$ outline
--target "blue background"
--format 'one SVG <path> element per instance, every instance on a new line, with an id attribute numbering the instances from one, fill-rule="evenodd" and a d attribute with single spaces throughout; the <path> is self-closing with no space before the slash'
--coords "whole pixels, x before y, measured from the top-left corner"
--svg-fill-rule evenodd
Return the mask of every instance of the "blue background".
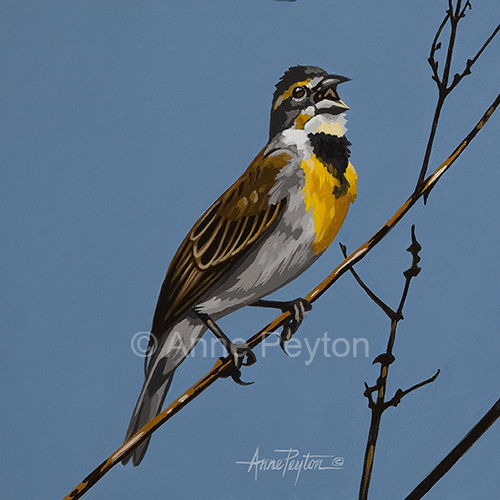
<path id="1" fill-rule="evenodd" d="M 143 378 L 142 361 L 130 348 L 134 333 L 148 330 L 163 275 L 180 241 L 205 208 L 242 172 L 267 140 L 269 109 L 275 82 L 290 65 L 312 64 L 353 78 L 338 89 L 351 108 L 347 115 L 353 162 L 359 174 L 359 195 L 337 240 L 354 250 L 385 222 L 414 189 L 437 96 L 427 62 L 430 44 L 447 6 L 447 1 L 383 2 L 310 0 L 233 2 L 113 1 L 2 1 L 0 8 L 1 198 L 1 380 L 2 422 L 0 430 L 2 498 L 60 499 L 121 444 Z M 369 356 L 329 357 L 318 354 L 308 366 L 308 351 L 289 359 L 274 347 L 242 376 L 256 384 L 242 388 L 227 380 L 219 381 L 154 434 L 149 451 L 139 468 L 117 466 L 86 495 L 87 499 L 187 498 L 249 499 L 356 498 L 370 417 L 362 383 L 374 383 L 379 371 L 370 361 L 385 349 L 390 323 L 347 274 L 317 303 L 296 336 L 300 340 L 322 337 L 369 340 Z M 404 498 L 498 399 L 499 362 L 500 222 L 498 215 L 500 118 L 496 114 L 433 192 L 426 207 L 420 203 L 356 269 L 377 294 L 396 308 L 403 285 L 402 273 L 409 265 L 410 224 L 414 223 L 422 247 L 422 274 L 413 282 L 395 349 L 396 361 L 390 370 L 389 391 L 408 387 L 442 370 L 437 382 L 410 395 L 383 416 L 373 475 L 371 498 Z M 453 92 L 444 111 L 430 165 L 433 170 L 466 135 L 498 93 L 500 40 L 495 40 L 457 90 Z M 428 499 L 498 498 L 500 423 L 496 424 L 430 493 Z M 332 454 L 345 459 L 343 470 L 303 472 L 295 486 L 293 474 L 261 473 L 256 481 L 238 461 L 249 461 L 258 446 L 262 458 L 276 457 L 275 449 L 297 448 L 302 454 Z M 477 1 L 460 26 L 453 71 L 459 71 L 500 21 L 498 0 Z M 306 294 L 342 260 L 336 243 L 306 274 L 275 296 L 289 299 Z M 273 311 L 250 309 L 222 321 L 231 337 L 248 337 L 274 317 Z M 208 371 L 215 359 L 189 358 L 177 372 L 169 397 L 176 397 Z"/>

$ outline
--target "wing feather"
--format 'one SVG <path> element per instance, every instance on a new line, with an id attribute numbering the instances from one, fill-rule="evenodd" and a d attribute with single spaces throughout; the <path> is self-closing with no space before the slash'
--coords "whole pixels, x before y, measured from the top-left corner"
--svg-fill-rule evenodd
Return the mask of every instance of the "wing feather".
<path id="1" fill-rule="evenodd" d="M 274 184 L 278 173 L 292 158 L 287 152 L 265 156 L 262 150 L 242 176 L 224 193 L 215 202 L 193 226 L 176 253 L 167 271 L 160 293 L 153 320 L 152 332 L 157 336 L 166 331 L 184 311 L 190 307 L 218 281 L 222 278 L 239 259 L 266 232 L 282 213 L 286 203 L 286 198 L 271 204 L 269 200 L 269 193 Z"/>

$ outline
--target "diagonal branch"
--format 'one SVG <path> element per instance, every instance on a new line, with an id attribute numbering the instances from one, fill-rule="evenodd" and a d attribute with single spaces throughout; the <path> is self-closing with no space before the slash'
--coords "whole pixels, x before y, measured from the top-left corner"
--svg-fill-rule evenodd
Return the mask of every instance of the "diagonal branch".
<path id="1" fill-rule="evenodd" d="M 444 174 L 455 162 L 483 127 L 500 104 L 500 93 L 477 124 L 453 152 L 424 183 L 422 187 L 416 189 L 410 197 L 395 213 L 388 222 L 369 239 L 332 271 L 330 275 L 326 278 L 305 297 L 309 302 L 315 302 L 344 274 L 356 263 L 366 256 L 370 250 L 378 244 L 395 226 L 421 197 L 428 193 Z M 75 500 L 79 498 L 117 464 L 121 461 L 124 456 L 147 438 L 157 429 L 222 376 L 227 373 L 231 366 L 231 359 L 227 357 L 219 359 L 207 374 L 141 429 L 128 441 L 102 463 L 86 478 L 63 499 L 66 500 Z M 290 317 L 290 313 L 286 312 L 282 314 L 248 340 L 247 345 L 251 348 L 255 347 L 276 330 Z"/>
<path id="2" fill-rule="evenodd" d="M 404 500 L 419 500 L 445 475 L 472 446 L 489 428 L 500 416 L 500 398 L 492 407 L 458 444 L 412 492 Z"/>

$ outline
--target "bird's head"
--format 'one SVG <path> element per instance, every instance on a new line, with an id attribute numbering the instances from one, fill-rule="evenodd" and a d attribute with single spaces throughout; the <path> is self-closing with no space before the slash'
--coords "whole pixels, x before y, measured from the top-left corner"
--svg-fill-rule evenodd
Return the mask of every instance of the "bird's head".
<path id="1" fill-rule="evenodd" d="M 287 128 L 301 128 L 311 118 L 319 114 L 339 115 L 350 108 L 339 97 L 337 91 L 337 85 L 350 79 L 339 75 L 329 74 L 321 68 L 313 66 L 296 66 L 288 69 L 277 84 L 272 103 L 270 126 L 270 140 Z"/>

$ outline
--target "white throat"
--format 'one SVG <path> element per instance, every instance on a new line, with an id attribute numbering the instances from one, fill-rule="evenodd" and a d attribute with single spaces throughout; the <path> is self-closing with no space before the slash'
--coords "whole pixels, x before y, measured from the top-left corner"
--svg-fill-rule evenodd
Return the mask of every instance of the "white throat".
<path id="1" fill-rule="evenodd" d="M 305 124 L 304 129 L 306 134 L 323 132 L 330 135 L 343 136 L 347 130 L 346 123 L 345 112 L 337 115 L 326 114 L 319 114 L 314 116 Z"/>

